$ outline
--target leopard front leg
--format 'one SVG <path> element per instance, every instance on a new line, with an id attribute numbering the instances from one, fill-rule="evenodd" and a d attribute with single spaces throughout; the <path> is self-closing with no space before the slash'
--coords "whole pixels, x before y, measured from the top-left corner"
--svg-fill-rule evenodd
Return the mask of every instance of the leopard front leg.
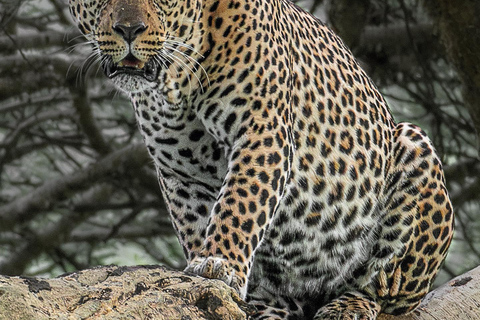
<path id="1" fill-rule="evenodd" d="M 198 256 L 191 261 L 185 270 L 205 277 L 221 279 L 238 291 L 241 297 L 245 299 L 249 275 L 255 251 L 261 242 L 284 192 L 290 170 L 291 146 L 288 128 L 278 126 L 276 130 L 260 130 L 261 126 L 256 126 L 253 119 L 248 122 L 249 128 L 239 140 L 235 142 L 236 147 L 230 153 L 228 170 L 223 185 L 212 210 L 203 247 Z"/>

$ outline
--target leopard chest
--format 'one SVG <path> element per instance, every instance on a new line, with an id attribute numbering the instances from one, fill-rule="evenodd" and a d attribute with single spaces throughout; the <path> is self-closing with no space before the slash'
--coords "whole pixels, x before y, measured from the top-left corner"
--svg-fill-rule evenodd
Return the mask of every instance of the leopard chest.
<path id="1" fill-rule="evenodd" d="M 167 183 L 173 184 L 194 185 L 202 185 L 213 194 L 220 188 L 227 168 L 224 148 L 207 131 L 201 121 L 182 107 L 169 105 L 166 101 L 158 97 L 154 100 L 145 99 L 140 101 L 132 99 L 135 107 L 137 122 L 149 152 L 154 161 L 160 179 Z"/>

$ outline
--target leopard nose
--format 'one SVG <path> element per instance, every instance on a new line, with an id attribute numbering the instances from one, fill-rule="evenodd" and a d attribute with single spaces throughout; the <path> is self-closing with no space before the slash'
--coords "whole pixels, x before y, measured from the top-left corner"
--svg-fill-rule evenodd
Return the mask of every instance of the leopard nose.
<path id="1" fill-rule="evenodd" d="M 113 30 L 123 38 L 127 43 L 131 43 L 132 42 L 141 34 L 146 31 L 147 27 L 143 22 L 137 24 L 128 26 L 126 25 L 120 24 L 116 24 L 113 26 Z"/>

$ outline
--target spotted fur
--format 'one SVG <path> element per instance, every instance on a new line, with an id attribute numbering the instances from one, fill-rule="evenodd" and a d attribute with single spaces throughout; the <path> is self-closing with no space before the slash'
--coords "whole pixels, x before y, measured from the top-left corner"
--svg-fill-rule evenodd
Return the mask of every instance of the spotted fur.
<path id="1" fill-rule="evenodd" d="M 258 308 L 256 319 L 375 319 L 378 313 L 402 314 L 414 309 L 427 292 L 447 252 L 452 236 L 453 212 L 447 193 L 440 161 L 429 139 L 421 129 L 410 123 L 395 123 L 384 99 L 339 38 L 317 19 L 286 0 L 99 0 L 70 0 L 70 9 L 81 30 L 94 45 L 106 73 L 132 100 L 141 132 L 156 166 L 161 188 L 188 263 L 187 270 L 206 277 L 222 279 Z"/>

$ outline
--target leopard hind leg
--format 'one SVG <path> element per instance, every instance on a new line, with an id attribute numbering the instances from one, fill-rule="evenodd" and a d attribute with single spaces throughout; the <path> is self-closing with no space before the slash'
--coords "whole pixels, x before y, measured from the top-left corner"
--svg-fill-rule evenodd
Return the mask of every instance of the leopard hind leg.
<path id="1" fill-rule="evenodd" d="M 376 241 L 372 246 L 371 255 L 366 264 L 354 273 L 353 285 L 358 291 L 347 292 L 322 307 L 315 316 L 314 320 L 351 319 L 375 320 L 380 312 L 396 315 L 407 313 L 415 309 L 428 291 L 445 257 L 452 238 L 453 228 L 453 210 L 445 186 L 445 182 L 441 163 L 429 139 L 419 127 L 409 123 L 399 123 L 394 131 L 390 162 L 383 195 L 379 200 L 383 203 L 380 215 Z"/>
<path id="2" fill-rule="evenodd" d="M 420 128 L 410 123 L 399 123 L 394 133 L 394 144 L 392 161 L 386 191 L 388 200 L 385 205 L 386 214 L 381 223 L 381 235 L 374 249 L 375 255 L 373 260 L 379 265 L 377 276 L 369 287 L 371 294 L 377 296 L 377 301 L 381 301 L 383 312 L 395 315 L 407 313 L 413 310 L 428 292 L 446 256 L 453 234 L 453 209 L 445 186 L 442 165 L 430 140 Z"/>

